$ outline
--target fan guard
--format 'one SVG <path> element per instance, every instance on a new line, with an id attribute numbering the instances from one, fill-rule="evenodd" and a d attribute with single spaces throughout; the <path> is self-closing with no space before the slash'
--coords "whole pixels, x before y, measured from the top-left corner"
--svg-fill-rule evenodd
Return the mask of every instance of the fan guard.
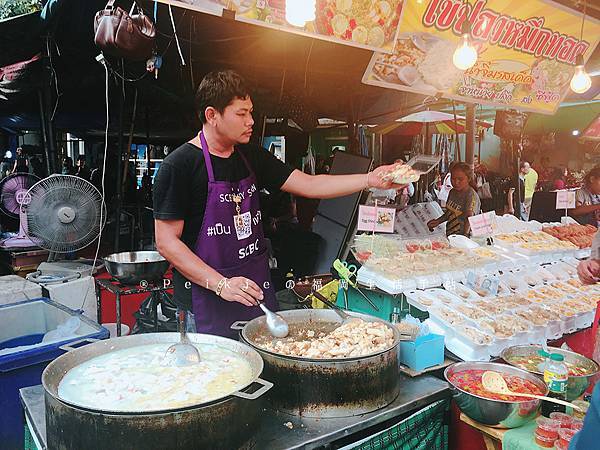
<path id="1" fill-rule="evenodd" d="M 40 180 L 37 176 L 27 173 L 16 173 L 8 176 L 0 181 L 0 210 L 7 215 L 14 218 L 19 217 L 20 207 L 22 203 L 27 203 L 28 199 L 26 194 L 30 188 Z"/>
<path id="2" fill-rule="evenodd" d="M 67 253 L 79 250 L 89 245 L 97 239 L 106 221 L 106 207 L 98 190 L 89 182 L 81 178 L 70 175 L 53 175 L 36 183 L 28 192 L 32 199 L 26 207 L 28 230 L 28 237 L 37 245 L 52 252 L 61 253 Z M 102 224 L 100 220 L 102 210 Z"/>

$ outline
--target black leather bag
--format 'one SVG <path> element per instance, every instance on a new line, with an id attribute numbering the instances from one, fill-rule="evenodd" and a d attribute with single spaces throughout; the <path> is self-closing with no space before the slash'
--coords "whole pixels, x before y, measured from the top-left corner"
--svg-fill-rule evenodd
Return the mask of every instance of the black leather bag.
<path id="1" fill-rule="evenodd" d="M 108 54 L 136 61 L 144 61 L 152 56 L 156 31 L 155 27 L 151 19 L 144 14 L 143 10 L 134 3 L 131 15 L 119 7 L 114 6 L 115 0 L 109 0 L 104 10 L 98 12 L 95 17 L 95 44 L 101 49 Z"/>

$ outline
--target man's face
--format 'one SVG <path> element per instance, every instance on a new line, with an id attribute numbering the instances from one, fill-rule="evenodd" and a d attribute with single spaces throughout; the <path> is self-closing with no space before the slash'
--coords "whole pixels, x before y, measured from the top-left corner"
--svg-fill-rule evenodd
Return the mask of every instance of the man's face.
<path id="1" fill-rule="evenodd" d="M 233 144 L 245 144 L 249 142 L 252 134 L 252 129 L 254 122 L 252 115 L 253 109 L 253 105 L 249 96 L 245 99 L 236 98 L 225 108 L 222 114 L 215 110 L 216 128 L 220 135 L 225 138 Z"/>
<path id="2" fill-rule="evenodd" d="M 527 175 L 529 173 L 530 169 L 530 164 L 528 163 L 524 163 L 521 169 L 521 171 L 523 175 Z"/>

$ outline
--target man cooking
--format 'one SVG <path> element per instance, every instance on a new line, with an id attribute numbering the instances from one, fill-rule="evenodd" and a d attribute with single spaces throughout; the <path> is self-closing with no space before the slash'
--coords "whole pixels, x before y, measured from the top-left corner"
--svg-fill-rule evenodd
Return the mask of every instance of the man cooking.
<path id="1" fill-rule="evenodd" d="M 257 302 L 263 302 L 272 310 L 278 309 L 270 276 L 267 253 L 262 230 L 259 191 L 264 188 L 270 191 L 282 190 L 294 195 L 311 198 L 332 198 L 351 194 L 369 187 L 384 189 L 405 187 L 380 179 L 394 167 L 385 165 L 367 174 L 330 176 L 326 175 L 311 176 L 289 167 L 265 150 L 249 144 L 254 122 L 252 115 L 253 107 L 249 90 L 241 76 L 232 71 L 211 72 L 202 80 L 196 94 L 195 105 L 203 126 L 199 135 L 169 154 L 162 163 L 156 176 L 153 195 L 156 245 L 159 251 L 174 267 L 175 300 L 180 307 L 194 311 L 197 332 L 227 336 L 235 336 L 229 325 L 236 321 L 252 319 L 262 314 Z"/>

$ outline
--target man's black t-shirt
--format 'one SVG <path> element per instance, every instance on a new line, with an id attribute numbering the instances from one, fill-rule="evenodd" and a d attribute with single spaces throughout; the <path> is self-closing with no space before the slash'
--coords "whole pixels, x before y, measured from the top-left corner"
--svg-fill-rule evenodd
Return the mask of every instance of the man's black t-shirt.
<path id="1" fill-rule="evenodd" d="M 169 154 L 162 163 L 155 178 L 153 190 L 153 198 L 154 218 L 161 220 L 185 220 L 182 241 L 193 250 L 201 228 L 207 202 L 208 184 L 208 175 L 202 150 L 191 143 L 186 143 Z M 264 149 L 254 145 L 239 145 L 228 159 L 210 155 L 216 181 L 237 182 L 250 175 L 239 153 L 243 153 L 256 176 L 259 189 L 265 189 L 272 192 L 279 190 L 289 177 L 293 170 Z M 182 308 L 191 309 L 191 289 L 186 288 L 186 279 L 174 270 L 175 300 Z"/>

